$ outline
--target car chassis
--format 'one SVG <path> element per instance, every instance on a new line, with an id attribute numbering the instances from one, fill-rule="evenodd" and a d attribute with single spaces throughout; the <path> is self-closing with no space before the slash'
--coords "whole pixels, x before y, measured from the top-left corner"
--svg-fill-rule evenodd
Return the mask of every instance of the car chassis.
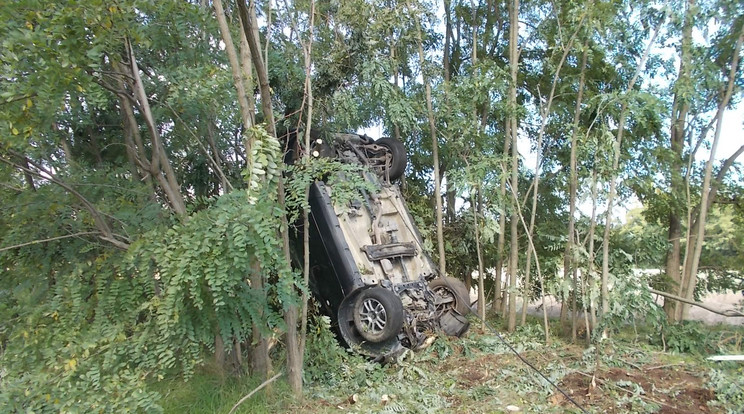
<path id="1" fill-rule="evenodd" d="M 342 162 L 362 165 L 363 178 L 375 184 L 379 192 L 358 191 L 359 197 L 341 205 L 333 201 L 333 187 L 322 180 L 314 182 L 310 189 L 310 288 L 323 309 L 332 318 L 342 341 L 354 351 L 373 357 L 383 357 L 395 354 L 406 348 L 415 350 L 427 345 L 434 332 L 440 331 L 458 337 L 467 331 L 469 324 L 464 315 L 469 311 L 468 293 L 463 283 L 457 279 L 441 276 L 423 247 L 423 241 L 395 182 L 404 172 L 406 160 L 405 147 L 398 141 L 387 137 L 375 141 L 365 135 L 333 133 L 331 143 L 316 138 L 310 150 L 314 156 L 332 157 Z"/>

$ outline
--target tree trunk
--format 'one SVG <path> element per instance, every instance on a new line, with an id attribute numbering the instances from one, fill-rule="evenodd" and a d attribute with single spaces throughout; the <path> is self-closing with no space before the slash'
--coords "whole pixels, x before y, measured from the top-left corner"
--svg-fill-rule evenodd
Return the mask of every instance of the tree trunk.
<path id="1" fill-rule="evenodd" d="M 519 155 L 517 145 L 518 137 L 517 96 L 517 79 L 519 54 L 518 45 L 518 30 L 519 0 L 511 0 L 509 9 L 510 17 L 510 31 L 509 54 L 511 81 L 509 92 L 509 118 L 511 125 L 511 185 L 513 196 L 514 207 L 511 214 L 510 223 L 510 250 L 509 271 L 508 314 L 507 330 L 512 333 L 516 326 L 516 296 L 518 261 L 518 213 L 519 199 L 518 180 L 519 176 L 518 165 Z"/>
<path id="2" fill-rule="evenodd" d="M 245 68 L 242 69 L 227 21 L 221 0 L 214 0 L 213 2 L 216 17 L 222 38 L 225 45 L 225 49 L 230 65 L 234 85 L 237 95 L 238 104 L 241 112 L 241 117 L 244 129 L 249 129 L 253 123 L 253 113 L 249 105 L 247 97 L 243 75 Z M 246 152 L 250 155 L 250 149 L 246 147 Z M 249 67 L 247 72 L 251 73 Z"/>
<path id="3" fill-rule="evenodd" d="M 251 367 L 253 374 L 264 380 L 269 378 L 270 373 L 273 371 L 273 365 L 269 355 L 269 341 L 267 337 L 260 332 L 260 329 L 254 320 L 252 325 L 252 329 L 250 354 L 251 358 Z M 254 261 L 249 278 L 251 288 L 258 292 L 263 292 L 264 280 L 259 261 Z M 263 313 L 259 313 L 259 318 L 263 319 Z"/>
<path id="4" fill-rule="evenodd" d="M 127 148 L 127 153 L 132 159 L 135 164 L 133 171 L 136 178 L 146 182 L 151 192 L 151 199 L 156 200 L 157 196 L 150 172 L 151 167 L 146 154 L 139 127 L 132 108 L 130 98 L 123 95 L 118 95 L 122 117 L 125 144 Z M 114 62 L 114 67 L 124 74 L 127 68 L 122 64 L 118 62 Z M 120 80 L 120 89 L 124 91 L 124 82 Z"/>
<path id="5" fill-rule="evenodd" d="M 570 162 L 569 201 L 569 211 L 567 235 L 567 242 L 564 259 L 564 275 L 568 274 L 569 270 L 575 267 L 573 260 L 573 252 L 575 241 L 575 217 L 577 190 L 578 183 L 577 162 L 578 132 L 585 79 L 587 59 L 588 55 L 588 39 L 584 44 L 584 50 L 582 56 L 578 89 L 574 114 L 571 139 Z M 576 328 L 575 316 L 572 320 L 572 336 L 575 336 Z M 576 289 L 576 281 L 574 277 L 574 289 Z"/>
<path id="6" fill-rule="evenodd" d="M 214 362 L 217 369 L 218 369 L 220 374 L 222 374 L 225 362 L 225 351 L 224 342 L 221 335 L 216 332 L 214 341 L 215 345 Z"/>
<path id="7" fill-rule="evenodd" d="M 712 170 L 720 137 L 724 113 L 733 93 L 733 89 L 735 84 L 740 50 L 744 41 L 744 26 L 742 26 L 732 55 L 732 59 L 726 91 L 719 104 L 716 115 L 716 128 L 714 138 L 711 146 L 709 159 L 706 165 L 701 193 L 702 194 L 698 216 L 695 223 L 696 227 L 687 242 L 695 246 L 692 256 L 688 256 L 688 263 L 685 263 L 685 272 L 683 276 L 684 297 L 689 300 L 693 299 L 697 279 L 698 267 L 704 241 L 707 212 L 716 194 L 717 185 L 712 183 Z M 686 318 L 690 305 L 684 303 L 681 307 L 682 311 L 681 319 Z M 722 179 L 721 174 L 726 170 L 722 170 L 717 177 Z M 728 161 L 734 162 L 730 158 Z"/>
<path id="8" fill-rule="evenodd" d="M 300 396 L 302 392 L 302 382 L 301 369 L 304 363 L 304 354 L 307 330 L 308 301 L 307 292 L 309 290 L 310 254 L 309 228 L 310 224 L 309 220 L 308 209 L 303 209 L 303 251 L 304 255 L 303 270 L 303 285 L 305 289 L 302 294 L 301 303 L 301 321 L 299 353 L 299 371 L 292 385 L 295 395 Z M 311 144 L 311 131 L 313 116 L 313 99 L 311 69 L 312 71 L 312 53 L 314 26 L 315 8 L 315 1 L 311 0 L 310 5 L 310 13 L 309 34 L 307 42 L 303 47 L 305 63 L 305 94 L 307 98 L 307 114 L 306 118 L 304 139 L 305 149 L 304 156 L 308 165 L 310 161 L 309 151 Z M 309 200 L 310 190 L 309 185 L 305 190 L 305 199 Z M 296 383 L 299 378 L 299 384 Z"/>
<path id="9" fill-rule="evenodd" d="M 444 80 L 447 84 L 450 80 L 450 41 L 452 37 L 451 10 L 451 0 L 444 0 L 443 2 L 445 14 L 445 34 L 443 54 L 443 66 Z"/>
<path id="10" fill-rule="evenodd" d="M 248 44 L 253 64 L 258 80 L 262 111 L 263 112 L 267 131 L 270 136 L 276 138 L 276 133 L 271 96 L 271 91 L 266 64 L 264 63 L 260 48 L 260 42 L 256 15 L 254 7 L 250 7 L 250 11 L 243 0 L 238 0 L 237 3 L 241 21 L 243 25 L 243 31 Z M 255 6 L 252 2 L 251 6 Z"/>
<path id="11" fill-rule="evenodd" d="M 609 242 L 612 225 L 612 218 L 614 203 L 614 199 L 616 195 L 616 186 L 622 142 L 627 114 L 627 103 L 623 103 L 621 109 L 619 117 L 616 138 L 614 142 L 613 151 L 614 156 L 607 203 L 606 222 L 604 232 L 602 248 L 603 259 L 602 264 L 601 292 L 602 310 L 603 315 L 609 311 L 609 296 L 608 292 L 609 270 Z M 625 95 L 632 91 L 638 77 L 645 66 L 646 61 L 663 22 L 660 22 L 652 36 L 647 47 L 642 56 L 634 74 L 626 88 Z"/>
<path id="12" fill-rule="evenodd" d="M 226 160 L 217 145 L 215 137 L 215 126 L 214 119 L 210 117 L 206 126 L 206 135 L 207 143 L 211 152 L 211 156 L 207 154 L 214 164 L 215 169 L 220 179 L 220 185 L 225 194 L 232 189 L 232 186 L 224 172 L 226 167 L 228 167 Z"/>
<path id="13" fill-rule="evenodd" d="M 683 91 L 690 87 L 690 73 L 693 19 L 694 15 L 695 0 L 688 0 L 687 3 L 682 32 L 679 72 L 674 87 L 675 93 L 671 117 L 670 146 L 672 152 L 670 194 L 671 199 L 669 216 L 668 239 L 671 245 L 666 254 L 666 273 L 672 283 L 671 288 L 679 294 L 682 286 L 680 270 L 682 225 L 678 208 L 677 197 L 684 192 L 684 180 L 682 176 L 682 156 L 684 147 L 686 118 L 689 108 L 688 98 Z M 670 321 L 677 321 L 679 302 L 665 300 L 664 309 Z"/>
<path id="14" fill-rule="evenodd" d="M 571 49 L 575 39 L 584 21 L 583 16 L 567 45 L 563 46 L 563 52 L 552 81 L 551 88 L 545 108 L 542 111 L 541 123 L 538 135 L 536 150 L 536 157 L 535 174 L 532 186 L 533 191 L 532 202 L 532 207 L 528 232 L 531 238 L 534 234 L 540 178 L 540 169 L 542 161 L 542 148 L 544 133 L 547 124 L 560 74 L 563 65 Z M 528 251 L 526 259 L 525 274 L 522 298 L 523 296 L 521 319 L 523 325 L 526 321 L 526 315 L 527 305 L 529 301 L 529 280 L 531 269 L 531 256 Z M 572 216 L 569 220 L 569 234 L 573 234 Z M 567 273 L 567 264 L 564 259 L 564 278 Z"/>
<path id="15" fill-rule="evenodd" d="M 30 171 L 30 167 L 28 161 L 26 157 L 21 157 L 17 160 L 23 168 L 23 172 L 24 178 L 29 189 L 34 192 L 36 191 L 36 188 L 33 177 L 28 171 Z"/>
<path id="16" fill-rule="evenodd" d="M 422 77 L 425 89 L 425 94 L 428 120 L 431 138 L 432 146 L 433 169 L 436 224 L 437 238 L 439 261 L 439 271 L 442 276 L 446 276 L 446 267 L 443 232 L 443 218 L 441 188 L 441 182 L 438 144 L 435 115 L 433 109 L 431 83 L 425 69 L 426 64 L 423 48 L 423 43 L 421 23 L 418 19 L 416 22 L 418 54 L 419 54 L 419 63 L 422 70 Z"/>
<path id="17" fill-rule="evenodd" d="M 456 217 L 456 211 L 455 207 L 456 201 L 456 193 L 454 187 L 454 183 L 450 176 L 448 176 L 446 182 L 446 191 L 445 195 L 446 199 L 446 214 L 445 216 L 447 225 L 454 222 Z"/>
<path id="18" fill-rule="evenodd" d="M 502 298 L 502 279 L 504 260 L 505 237 L 506 215 L 505 208 L 503 208 L 499 215 L 499 233 L 497 241 L 497 259 L 495 269 L 494 299 L 493 306 L 494 313 L 499 312 L 503 313 L 502 306 L 505 302 Z M 500 177 L 500 185 L 499 189 L 500 195 L 499 199 L 504 203 L 504 207 L 506 207 L 506 182 L 508 169 L 506 165 L 506 161 L 504 161 Z M 510 146 L 511 140 L 509 130 L 510 130 L 508 121 L 506 131 L 502 156 L 506 160 L 510 152 Z"/>
<path id="19" fill-rule="evenodd" d="M 240 39 L 240 53 L 242 74 L 250 116 L 251 125 L 255 125 L 256 121 L 255 120 L 256 108 L 254 94 L 254 90 L 255 88 L 252 69 L 253 65 L 250 49 L 247 38 L 246 37 L 245 30 L 241 30 Z M 241 27 L 243 27 L 242 20 L 239 15 L 238 17 L 241 22 Z"/>
<path id="20" fill-rule="evenodd" d="M 263 111 L 265 119 L 266 130 L 270 136 L 276 139 L 270 89 L 267 72 L 263 62 L 259 45 L 257 25 L 253 8 L 249 11 L 244 1 L 238 0 L 237 4 L 243 29 L 249 48 L 258 79 Z M 257 344 L 254 350 L 254 355 L 261 363 L 253 366 L 258 369 L 258 375 L 263 379 L 267 379 L 272 369 L 268 351 L 267 340 L 254 330 L 254 339 L 253 343 Z M 285 311 L 285 321 L 292 319 L 295 323 L 287 326 L 287 337 L 296 337 L 297 306 L 289 306 Z M 288 242 L 286 220 L 286 216 L 283 216 L 281 233 L 284 244 L 283 249 L 288 262 Z M 282 181 L 280 178 L 278 196 L 281 210 L 284 210 L 284 198 Z M 287 346 L 288 358 L 296 357 L 297 346 L 290 347 L 289 340 Z M 263 286 L 263 278 L 260 274 L 255 277 L 259 284 L 254 286 Z M 251 148 L 252 140 L 247 137 L 246 148 Z"/>
<path id="21" fill-rule="evenodd" d="M 594 267 L 595 263 L 594 239 L 596 227 L 596 215 L 598 196 L 598 176 L 596 161 L 592 174 L 592 182 L 591 191 L 592 209 L 589 230 L 587 237 L 588 241 L 587 278 L 589 278 L 589 291 L 594 291 L 596 284 L 595 271 Z M 592 328 L 596 326 L 597 322 L 596 316 L 597 314 L 597 305 L 590 295 L 590 301 L 589 308 Z"/>
<path id="22" fill-rule="evenodd" d="M 266 123 L 266 130 L 273 139 L 277 139 L 267 66 L 262 57 L 260 47 L 260 40 L 258 36 L 256 13 L 253 7 L 249 10 L 243 1 L 238 0 L 238 7 L 245 34 L 258 79 L 262 108 Z M 287 325 L 287 374 L 290 385 L 296 395 L 300 395 L 302 391 L 302 362 L 299 348 L 297 322 L 299 309 L 295 304 L 285 304 L 284 318 Z M 283 244 L 283 254 L 287 264 L 291 263 L 289 244 L 289 226 L 287 221 L 284 186 L 282 177 L 279 177 L 277 188 L 277 199 L 279 207 L 282 211 L 280 234 Z M 267 48 L 269 43 L 267 38 Z"/>
<path id="23" fill-rule="evenodd" d="M 478 281 L 478 314 L 481 321 L 481 329 L 485 331 L 485 316 L 486 310 L 484 281 L 485 277 L 485 272 L 483 259 L 480 240 L 480 234 L 478 216 L 478 209 L 476 203 L 476 195 L 471 193 L 471 207 L 474 219 L 474 227 L 475 237 L 479 276 Z M 477 193 L 481 190 L 477 187 L 473 190 Z"/>
<path id="24" fill-rule="evenodd" d="M 184 199 L 180 191 L 180 186 L 163 146 L 159 131 L 155 122 L 138 68 L 132 45 L 129 39 L 126 39 L 126 47 L 128 52 L 130 73 L 134 81 L 133 88 L 135 100 L 139 102 L 139 108 L 149 131 L 151 140 L 151 148 L 152 158 L 150 162 L 150 172 L 163 190 L 173 211 L 179 215 L 186 215 L 187 212 Z"/>

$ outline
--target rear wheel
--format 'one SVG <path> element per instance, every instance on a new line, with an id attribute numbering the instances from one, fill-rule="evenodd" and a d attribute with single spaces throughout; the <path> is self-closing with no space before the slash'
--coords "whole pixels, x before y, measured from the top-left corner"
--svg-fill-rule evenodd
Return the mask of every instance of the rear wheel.
<path id="1" fill-rule="evenodd" d="M 399 141 L 393 138 L 381 138 L 375 141 L 375 144 L 386 147 L 391 152 L 391 159 L 386 167 L 388 172 L 389 179 L 392 181 L 401 177 L 405 171 L 407 163 L 407 154 L 405 146 Z"/>
<path id="2" fill-rule="evenodd" d="M 360 335 L 366 340 L 372 342 L 383 342 L 397 335 L 404 323 L 404 310 L 400 298 L 391 291 L 380 287 L 373 287 L 365 290 L 361 292 L 356 300 L 353 316 L 354 320 L 354 324 Z"/>
<path id="3" fill-rule="evenodd" d="M 463 315 L 467 315 L 470 310 L 469 295 L 465 284 L 460 280 L 450 277 L 441 277 L 433 280 L 429 283 L 429 287 L 437 294 L 444 303 L 444 307 L 453 309 Z"/>

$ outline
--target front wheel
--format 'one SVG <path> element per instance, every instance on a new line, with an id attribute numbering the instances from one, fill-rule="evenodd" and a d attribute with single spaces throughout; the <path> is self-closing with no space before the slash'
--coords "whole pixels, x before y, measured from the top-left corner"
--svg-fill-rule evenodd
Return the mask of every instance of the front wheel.
<path id="1" fill-rule="evenodd" d="M 389 290 L 381 287 L 375 287 L 364 290 L 360 293 L 355 303 L 353 316 L 355 326 L 359 333 L 365 340 L 376 343 L 383 342 L 388 340 L 398 334 L 402 327 L 404 322 L 404 312 L 403 305 L 399 297 Z"/>

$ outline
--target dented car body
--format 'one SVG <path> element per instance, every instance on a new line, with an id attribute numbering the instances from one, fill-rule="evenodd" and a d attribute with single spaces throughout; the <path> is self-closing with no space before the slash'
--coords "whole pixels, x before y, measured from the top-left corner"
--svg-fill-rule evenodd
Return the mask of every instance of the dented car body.
<path id="1" fill-rule="evenodd" d="M 332 186 L 323 181 L 316 181 L 310 187 L 310 230 L 311 290 L 335 324 L 341 339 L 353 350 L 374 357 L 386 356 L 400 351 L 404 348 L 416 349 L 424 345 L 433 332 L 441 331 L 449 335 L 460 336 L 467 331 L 469 324 L 464 316 L 468 310 L 468 295 L 463 283 L 456 279 L 440 276 L 438 270 L 423 248 L 423 241 L 395 182 L 405 170 L 405 148 L 397 141 L 387 138 L 375 141 L 365 136 L 353 134 L 334 134 L 332 145 L 318 140 L 316 154 L 334 157 L 340 161 L 363 165 L 363 178 L 373 183 L 380 190 L 373 192 L 359 190 L 358 196 L 342 205 L 334 202 Z"/>

